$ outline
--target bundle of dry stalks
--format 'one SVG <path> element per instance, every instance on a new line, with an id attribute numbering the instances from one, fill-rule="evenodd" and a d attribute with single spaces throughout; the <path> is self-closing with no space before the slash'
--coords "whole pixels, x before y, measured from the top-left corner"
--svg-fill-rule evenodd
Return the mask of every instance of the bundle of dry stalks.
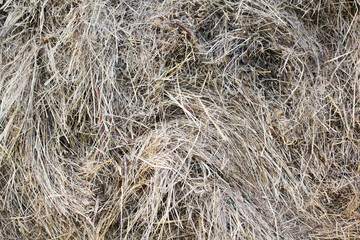
<path id="1" fill-rule="evenodd" d="M 360 36 L 359 1 L 327 0 L 136 0 L 132 1 L 98 0 L 41 1 L 37 0 L 2 0 L 0 7 L 0 239 L 360 239 L 360 80 L 359 40 Z"/>

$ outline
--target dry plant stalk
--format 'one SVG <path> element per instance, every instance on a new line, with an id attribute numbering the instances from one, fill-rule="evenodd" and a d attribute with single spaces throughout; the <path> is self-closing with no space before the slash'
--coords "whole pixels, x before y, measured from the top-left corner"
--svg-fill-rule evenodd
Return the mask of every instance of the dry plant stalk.
<path id="1" fill-rule="evenodd" d="M 360 113 L 359 2 L 333 0 L 311 1 L 259 0 L 135 1 L 91 0 L 47 1 L 3 0 L 0 6 L 0 239 L 360 239 L 360 181 L 359 177 Z"/>

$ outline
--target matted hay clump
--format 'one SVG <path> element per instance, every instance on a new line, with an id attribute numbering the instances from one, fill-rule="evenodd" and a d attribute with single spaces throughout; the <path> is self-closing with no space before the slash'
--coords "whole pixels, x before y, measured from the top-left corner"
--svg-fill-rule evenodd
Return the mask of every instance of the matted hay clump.
<path id="1" fill-rule="evenodd" d="M 0 15 L 0 128 L 0 239 L 360 239 L 360 165 L 359 161 L 360 129 L 360 12 L 360 1 L 326 0 L 193 0 L 141 0 L 131 1 L 73 0 L 65 1 L 45 0 L 2 0 Z"/>

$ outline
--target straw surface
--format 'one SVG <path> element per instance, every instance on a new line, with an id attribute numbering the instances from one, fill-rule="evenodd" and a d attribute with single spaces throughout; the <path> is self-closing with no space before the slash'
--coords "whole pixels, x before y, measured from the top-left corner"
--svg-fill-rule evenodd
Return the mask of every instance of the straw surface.
<path id="1" fill-rule="evenodd" d="M 0 7 L 0 239 L 360 239 L 360 164 L 359 160 L 360 130 L 360 26 L 359 1 L 321 0 L 196 0 L 137 0 L 131 1 L 97 0 L 42 1 L 38 0 L 2 0 Z"/>

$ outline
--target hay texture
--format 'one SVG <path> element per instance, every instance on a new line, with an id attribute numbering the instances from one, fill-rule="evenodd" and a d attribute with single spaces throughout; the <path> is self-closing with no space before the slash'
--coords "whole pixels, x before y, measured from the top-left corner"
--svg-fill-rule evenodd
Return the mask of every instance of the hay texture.
<path id="1" fill-rule="evenodd" d="M 360 239 L 360 165 L 359 160 L 360 130 L 360 26 L 359 1 L 335 0 L 137 0 L 130 1 L 99 0 L 1 0 L 0 8 L 0 239 L 310 239 Z"/>

